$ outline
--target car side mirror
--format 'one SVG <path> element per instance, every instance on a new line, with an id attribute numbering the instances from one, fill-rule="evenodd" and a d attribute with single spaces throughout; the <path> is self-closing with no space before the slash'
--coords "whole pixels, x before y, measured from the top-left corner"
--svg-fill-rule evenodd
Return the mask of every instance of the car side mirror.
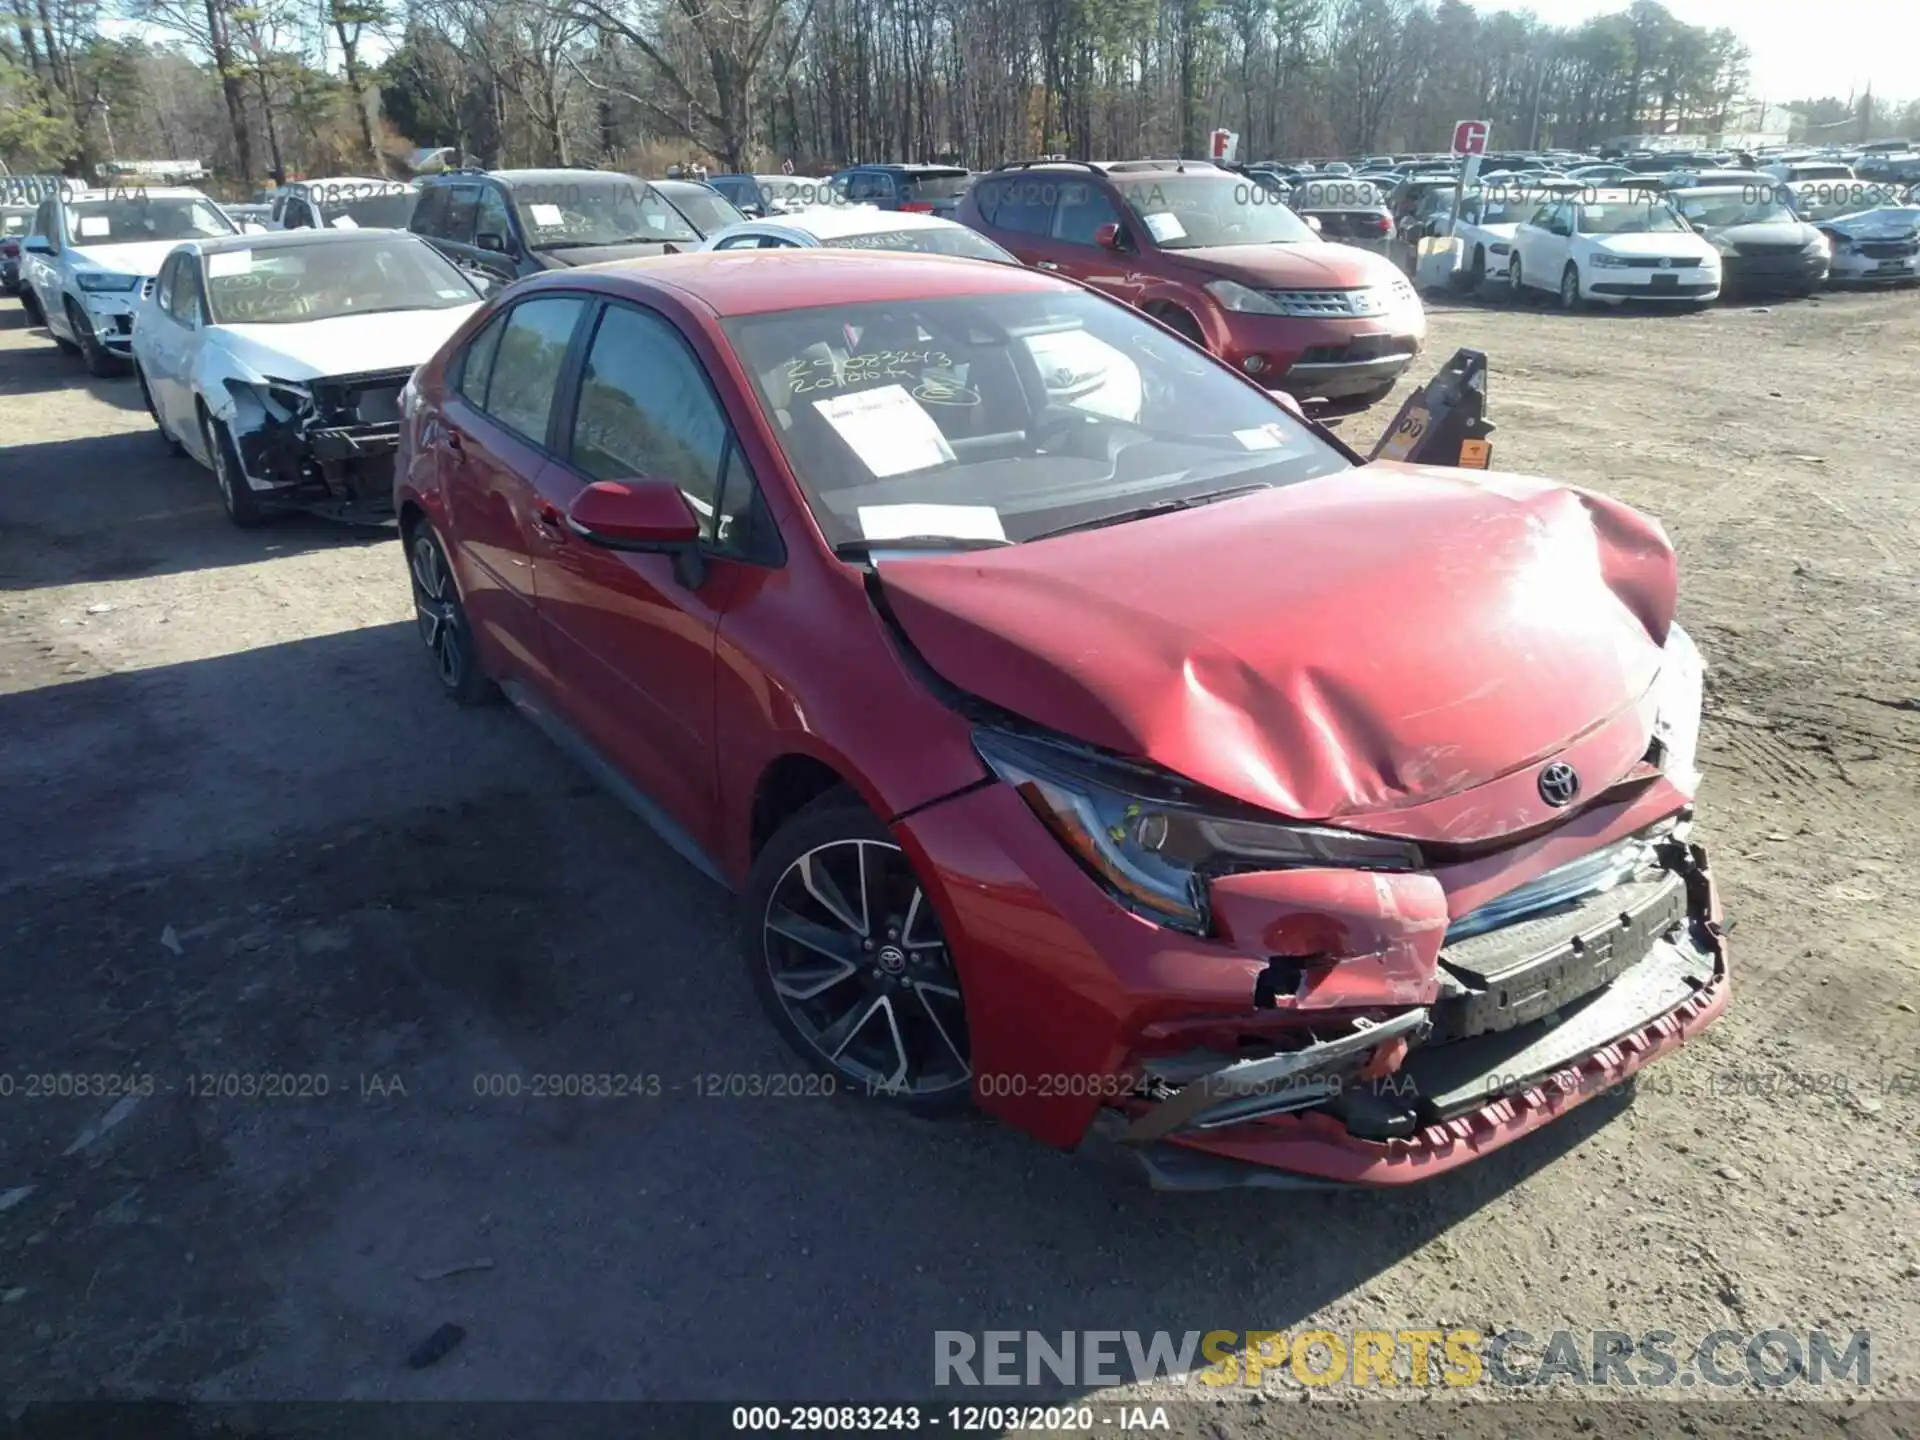
<path id="1" fill-rule="evenodd" d="M 1096 230 L 1094 238 L 1097 246 L 1110 251 L 1120 251 L 1123 247 L 1121 226 L 1117 223 L 1109 222 L 1099 226 Z"/>
<path id="2" fill-rule="evenodd" d="M 50 239 L 44 235 L 35 234 L 26 237 L 22 244 L 23 251 L 27 253 L 46 254 L 54 253 Z"/>
<path id="3" fill-rule="evenodd" d="M 505 238 L 502 234 L 490 232 L 484 232 L 476 235 L 476 245 L 481 249 L 504 254 L 507 248 Z"/>
<path id="4" fill-rule="evenodd" d="M 665 553 L 675 556 L 677 579 L 692 589 L 705 578 L 699 550 L 700 523 L 678 484 L 666 479 L 638 477 L 629 480 L 593 482 L 584 488 L 568 507 L 567 526 L 585 541 L 608 549 L 644 553 Z"/>

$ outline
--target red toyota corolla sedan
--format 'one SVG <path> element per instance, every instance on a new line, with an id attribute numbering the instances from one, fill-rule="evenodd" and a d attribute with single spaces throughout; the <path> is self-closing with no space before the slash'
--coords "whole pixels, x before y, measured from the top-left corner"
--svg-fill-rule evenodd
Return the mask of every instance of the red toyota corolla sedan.
<path id="1" fill-rule="evenodd" d="M 742 955 L 767 1012 L 799 1055 L 850 1089 L 925 1111 L 973 1103 L 1061 1147 L 1110 1131 L 1167 1187 L 1409 1183 L 1477 1157 L 1549 1121 L 1713 1021 L 1727 1002 L 1728 970 L 1705 853 L 1689 841 L 1702 664 L 1674 617 L 1675 557 L 1658 524 L 1614 501 L 1539 479 L 1367 464 L 1256 385 L 1137 312 L 1038 271 L 940 257 L 818 251 L 694 254 L 563 272 L 517 283 L 474 316 L 405 390 L 396 495 L 422 633 L 444 689 L 463 703 L 503 691 L 706 871 L 739 893 Z"/>

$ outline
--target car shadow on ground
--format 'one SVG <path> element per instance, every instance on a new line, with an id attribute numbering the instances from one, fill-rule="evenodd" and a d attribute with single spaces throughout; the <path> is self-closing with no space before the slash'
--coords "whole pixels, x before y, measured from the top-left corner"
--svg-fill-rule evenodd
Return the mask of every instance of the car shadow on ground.
<path id="1" fill-rule="evenodd" d="M 395 1397 L 1028 1400 L 1084 1393 L 1086 1386 L 935 1391 L 936 1331 L 1136 1332 L 1283 1331 L 1344 1297 L 1357 1325 L 1490 1324 L 1451 1293 L 1407 1294 L 1388 1277 L 1395 1264 L 1582 1144 L 1627 1104 L 1602 1095 L 1539 1135 L 1422 1187 L 1401 1192 L 1156 1194 L 1108 1152 L 1064 1155 L 985 1119 L 915 1120 L 854 1096 L 818 1094 L 758 1008 L 734 939 L 731 898 L 691 870 L 505 707 L 457 711 L 439 695 L 410 624 L 391 624 L 152 670 L 72 680 L 0 697 L 0 812 L 18 862 L 0 892 L 0 927 L 37 960 L 0 976 L 6 1047 L 24 1069 L 81 1073 L 137 1066 L 171 1084 L 199 1073 L 328 1075 L 332 1094 L 275 1104 L 191 1105 L 168 1091 L 124 1122 L 100 1155 L 62 1153 L 104 1102 L 56 1102 L 34 1110 L 6 1180 L 41 1187 L 29 1220 L 52 1231 L 9 1281 L 49 1300 L 54 1334 L 86 1338 L 84 1362 L 39 1341 L 16 1348 L 0 1388 L 56 1394 L 111 1369 L 132 1390 L 331 1394 L 373 1364 Z M 408 1347 L 447 1319 L 469 1332 L 459 1351 L 422 1380 L 397 1367 Z M 488 1268 L 440 1285 L 415 1275 L 478 1256 Z M 125 1201 L 144 1223 L 102 1226 L 87 1219 Z M 92 1226 L 78 1252 L 53 1206 Z M 366 1095 L 367 1074 L 400 1079 L 404 1091 Z M 1568 1159 L 1567 1183 L 1602 1183 Z"/>
<path id="2" fill-rule="evenodd" d="M 130 368 L 110 377 L 90 377 L 79 357 L 60 351 L 45 328 L 29 326 L 25 313 L 16 303 L 0 307 L 0 332 L 22 329 L 45 343 L 0 350 L 0 398 L 55 393 L 82 389 L 97 400 L 124 410 L 145 411 Z"/>
<path id="3" fill-rule="evenodd" d="M 301 514 L 281 516 L 256 529 L 238 530 L 226 518 L 212 474 L 189 457 L 173 455 L 155 430 L 141 429 L 119 433 L 15 445 L 0 451 L 0 589 L 22 590 L 81 581 L 99 582 L 244 564 L 315 549 L 385 543 L 396 534 L 391 528 L 344 525 Z"/>

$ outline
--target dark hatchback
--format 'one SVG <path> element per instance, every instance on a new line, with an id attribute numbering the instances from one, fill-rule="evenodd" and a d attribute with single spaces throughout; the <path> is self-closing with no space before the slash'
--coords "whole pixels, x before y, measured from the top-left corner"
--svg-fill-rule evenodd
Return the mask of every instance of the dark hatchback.
<path id="1" fill-rule="evenodd" d="M 1720 186 L 1676 190 L 1668 197 L 1688 223 L 1721 253 L 1723 289 L 1748 293 L 1773 291 L 1808 296 L 1828 280 L 1832 250 L 1826 235 L 1795 213 L 1784 187 Z"/>
<path id="2" fill-rule="evenodd" d="M 425 181 L 409 229 L 436 246 L 463 270 L 497 285 L 544 271 L 619 259 L 660 255 L 693 248 L 705 237 L 656 185 L 614 171 L 548 170 L 453 171 Z"/>
<path id="3" fill-rule="evenodd" d="M 873 205 L 881 209 L 928 213 L 951 219 L 974 176 L 962 167 L 922 164 L 886 164 L 853 166 L 834 174 L 829 183 L 834 202 Z"/>

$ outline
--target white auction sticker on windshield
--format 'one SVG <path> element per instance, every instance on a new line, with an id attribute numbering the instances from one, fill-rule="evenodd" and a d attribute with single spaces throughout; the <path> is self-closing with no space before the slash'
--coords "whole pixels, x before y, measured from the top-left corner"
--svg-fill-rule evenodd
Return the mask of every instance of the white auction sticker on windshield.
<path id="1" fill-rule="evenodd" d="M 558 205 L 547 203 L 536 203 L 528 206 L 529 212 L 536 226 L 543 228 L 563 228 L 564 222 L 561 210 Z"/>
<path id="2" fill-rule="evenodd" d="M 248 250 L 214 251 L 207 256 L 206 268 L 209 277 L 216 278 L 247 273 L 252 267 L 252 252 Z"/>
<path id="3" fill-rule="evenodd" d="M 1184 238 L 1187 233 L 1177 216 L 1168 211 L 1144 216 L 1143 220 L 1156 244 Z"/>
<path id="4" fill-rule="evenodd" d="M 993 507 L 924 503 L 905 503 L 889 505 L 861 506 L 857 511 L 863 538 L 878 541 L 929 536 L 967 540 L 1003 540 L 1007 538 L 998 512 Z"/>
<path id="5" fill-rule="evenodd" d="M 78 218 L 78 235 L 83 238 L 99 238 L 110 234 L 110 222 L 107 216 L 83 216 Z"/>
<path id="6" fill-rule="evenodd" d="M 1266 451 L 1286 448 L 1291 435 L 1286 427 L 1278 423 L 1269 423 L 1259 427 L 1233 431 L 1234 438 L 1248 451 Z"/>
<path id="7" fill-rule="evenodd" d="M 350 215 L 342 214 L 330 221 L 332 228 L 351 229 L 358 229 L 357 223 Z"/>
<path id="8" fill-rule="evenodd" d="M 894 384 L 813 402 L 815 408 L 876 478 L 885 478 L 953 462 L 956 456 L 933 419 L 901 384 Z"/>

